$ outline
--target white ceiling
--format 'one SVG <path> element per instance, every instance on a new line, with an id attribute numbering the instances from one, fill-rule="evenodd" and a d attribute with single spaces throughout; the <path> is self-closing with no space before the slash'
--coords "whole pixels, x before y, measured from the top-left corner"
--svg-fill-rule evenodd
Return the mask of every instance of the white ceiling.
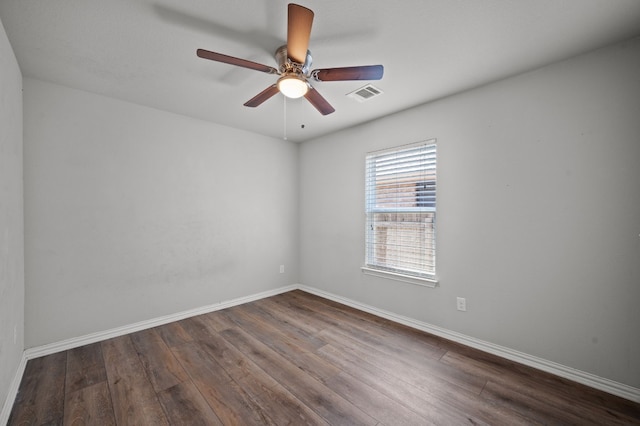
<path id="1" fill-rule="evenodd" d="M 239 0 L 0 0 L 0 16 L 24 76 L 31 77 L 278 138 L 287 136 L 289 140 L 302 141 L 351 126 L 635 36 L 640 34 L 640 0 L 349 0 L 299 0 L 301 4 L 316 12 L 309 47 L 314 59 L 312 68 L 381 64 L 386 68 L 384 78 L 372 83 L 385 93 L 362 104 L 344 95 L 368 82 L 313 82 L 314 87 L 336 108 L 336 112 L 322 117 L 304 98 L 284 101 L 283 95 L 276 95 L 257 108 L 246 108 L 242 104 L 274 82 L 277 76 L 197 58 L 197 47 L 277 67 L 272 53 L 286 41 L 286 0 Z"/>

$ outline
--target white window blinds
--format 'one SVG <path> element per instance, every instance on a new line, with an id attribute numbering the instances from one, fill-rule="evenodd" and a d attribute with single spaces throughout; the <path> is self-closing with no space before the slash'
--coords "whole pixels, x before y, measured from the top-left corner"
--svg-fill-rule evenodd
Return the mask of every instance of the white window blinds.
<path id="1" fill-rule="evenodd" d="M 435 279 L 435 229 L 436 207 L 436 147 L 435 140 L 427 141 L 386 150 L 369 153 L 366 158 L 366 266 L 370 268 L 428 279 Z"/>

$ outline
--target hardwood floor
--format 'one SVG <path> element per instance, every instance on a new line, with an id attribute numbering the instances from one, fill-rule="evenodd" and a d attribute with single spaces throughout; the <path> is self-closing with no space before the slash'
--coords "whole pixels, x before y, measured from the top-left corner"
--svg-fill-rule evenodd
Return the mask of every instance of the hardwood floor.
<path id="1" fill-rule="evenodd" d="M 298 290 L 29 361 L 9 420 L 9 425 L 289 425 L 460 425 L 576 424 L 619 425 L 640 424 L 640 405 L 347 307 Z"/>

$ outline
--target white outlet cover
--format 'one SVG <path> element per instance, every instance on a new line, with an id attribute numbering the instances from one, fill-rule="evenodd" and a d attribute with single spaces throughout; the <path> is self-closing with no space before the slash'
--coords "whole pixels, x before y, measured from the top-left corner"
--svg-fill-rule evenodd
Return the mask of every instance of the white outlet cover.
<path id="1" fill-rule="evenodd" d="M 462 311 L 466 311 L 466 299 L 461 297 L 457 297 L 457 310 Z"/>

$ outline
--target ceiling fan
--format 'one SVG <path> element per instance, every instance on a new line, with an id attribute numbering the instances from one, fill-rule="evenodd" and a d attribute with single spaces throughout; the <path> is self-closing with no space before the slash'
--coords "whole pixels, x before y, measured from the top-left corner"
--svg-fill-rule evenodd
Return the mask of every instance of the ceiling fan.
<path id="1" fill-rule="evenodd" d="M 377 65 L 346 67 L 309 70 L 312 62 L 312 58 L 308 47 L 314 15 L 314 11 L 299 5 L 291 3 L 288 8 L 287 44 L 278 48 L 275 53 L 275 57 L 278 68 L 202 49 L 197 49 L 197 56 L 203 58 L 280 76 L 275 84 L 270 86 L 248 101 L 243 105 L 249 107 L 257 107 L 279 92 L 290 98 L 298 98 L 303 96 L 324 116 L 336 111 L 309 82 L 310 78 L 317 81 L 380 80 L 384 71 L 383 65 Z"/>

